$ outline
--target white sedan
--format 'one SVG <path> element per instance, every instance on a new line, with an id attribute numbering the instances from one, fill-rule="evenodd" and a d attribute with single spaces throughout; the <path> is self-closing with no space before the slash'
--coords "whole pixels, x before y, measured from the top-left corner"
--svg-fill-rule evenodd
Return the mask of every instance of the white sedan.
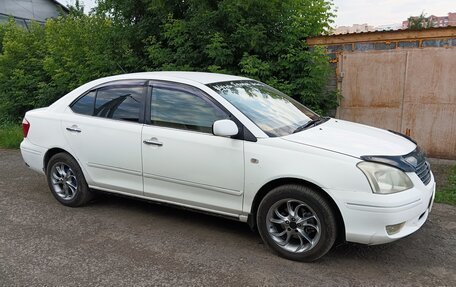
<path id="1" fill-rule="evenodd" d="M 303 261 L 316 260 L 328 252 L 336 240 L 373 244 L 390 242 L 413 233 L 423 225 L 432 206 L 435 190 L 434 178 L 429 165 L 416 143 L 401 134 L 340 120 L 321 117 L 288 96 L 260 82 L 246 78 L 220 74 L 189 72 L 152 72 L 121 75 L 95 80 L 72 91 L 48 107 L 27 112 L 23 121 L 24 139 L 20 146 L 23 159 L 30 168 L 46 175 L 51 192 L 60 203 L 69 206 L 80 206 L 90 201 L 98 190 L 131 196 L 216 214 L 248 223 L 257 229 L 266 245 L 285 258 Z"/>

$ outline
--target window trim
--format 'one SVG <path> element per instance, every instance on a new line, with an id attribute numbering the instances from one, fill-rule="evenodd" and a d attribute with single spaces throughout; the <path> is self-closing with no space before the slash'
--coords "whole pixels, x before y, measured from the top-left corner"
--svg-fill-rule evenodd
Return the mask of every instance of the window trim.
<path id="1" fill-rule="evenodd" d="M 147 94 L 145 103 L 146 105 L 144 123 L 147 125 L 156 127 L 167 128 L 183 131 L 190 131 L 208 135 L 213 135 L 213 133 L 209 133 L 182 129 L 170 127 L 166 127 L 155 125 L 151 123 L 151 113 L 152 95 L 154 87 L 161 88 L 165 88 L 174 90 L 183 91 L 192 94 L 205 100 L 211 103 L 222 111 L 227 115 L 229 119 L 235 122 L 238 127 L 239 131 L 237 135 L 231 137 L 229 138 L 256 142 L 257 139 L 235 116 L 220 103 L 208 94 L 200 89 L 194 86 L 182 83 L 170 81 L 162 80 L 150 80 L 148 83 Z"/>

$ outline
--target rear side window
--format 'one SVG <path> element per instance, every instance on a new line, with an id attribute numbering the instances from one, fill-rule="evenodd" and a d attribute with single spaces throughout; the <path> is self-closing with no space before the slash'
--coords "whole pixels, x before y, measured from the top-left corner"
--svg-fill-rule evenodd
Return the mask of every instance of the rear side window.
<path id="1" fill-rule="evenodd" d="M 93 115 L 94 105 L 96 93 L 96 91 L 92 91 L 78 99 L 71 107 L 72 111 L 76 113 L 86 115 Z"/>
<path id="2" fill-rule="evenodd" d="M 138 122 L 142 106 L 144 86 L 116 86 L 114 87 L 105 87 L 95 91 L 92 91 L 81 97 L 75 102 L 71 106 L 72 111 L 79 114 L 101 117 L 129 121 Z"/>
<path id="3" fill-rule="evenodd" d="M 111 87 L 98 90 L 96 97 L 93 115 L 99 117 L 138 122 L 143 94 L 143 85 L 138 87 Z"/>

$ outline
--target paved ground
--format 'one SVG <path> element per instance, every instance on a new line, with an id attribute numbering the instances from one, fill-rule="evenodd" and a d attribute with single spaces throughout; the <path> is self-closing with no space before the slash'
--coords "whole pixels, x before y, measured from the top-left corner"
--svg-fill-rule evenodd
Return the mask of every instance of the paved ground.
<path id="1" fill-rule="evenodd" d="M 426 225 L 412 236 L 390 244 L 378 246 L 347 244 L 336 247 L 326 256 L 316 263 L 307 264 L 289 261 L 271 254 L 261 242 L 260 238 L 244 224 L 223 219 L 113 196 L 108 196 L 84 208 L 70 208 L 60 205 L 49 192 L 43 176 L 36 174 L 25 167 L 17 151 L 0 150 L 0 286 L 24 286 L 49 285 L 53 286 L 124 285 L 144 286 L 149 285 L 172 286 L 192 285 L 201 286 L 270 286 L 293 285 L 320 286 L 335 285 L 340 286 L 363 285 L 456 286 L 456 208 L 445 205 L 436 204 Z"/>

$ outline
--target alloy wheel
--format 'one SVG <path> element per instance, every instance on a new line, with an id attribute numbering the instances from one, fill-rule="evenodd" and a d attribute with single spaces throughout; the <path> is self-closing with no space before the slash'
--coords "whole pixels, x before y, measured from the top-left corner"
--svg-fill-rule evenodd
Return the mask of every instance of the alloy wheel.
<path id="1" fill-rule="evenodd" d="M 269 235 L 279 247 L 287 251 L 295 253 L 300 253 L 308 251 L 318 244 L 321 234 L 321 226 L 320 221 L 315 212 L 306 204 L 300 200 L 290 199 L 282 199 L 271 206 L 266 217 L 266 222 Z"/>
<path id="2" fill-rule="evenodd" d="M 51 176 L 52 186 L 56 194 L 61 198 L 65 200 L 71 200 L 76 196 L 78 189 L 77 179 L 74 172 L 71 167 L 64 163 L 60 162 L 54 164 L 51 170 Z"/>

